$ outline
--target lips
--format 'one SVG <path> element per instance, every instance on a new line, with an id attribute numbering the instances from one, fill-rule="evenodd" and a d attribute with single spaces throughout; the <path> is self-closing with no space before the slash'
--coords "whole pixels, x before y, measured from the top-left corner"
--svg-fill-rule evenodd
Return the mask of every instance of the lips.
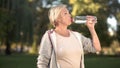
<path id="1" fill-rule="evenodd" d="M 71 17 L 71 22 L 74 22 L 74 18 Z"/>

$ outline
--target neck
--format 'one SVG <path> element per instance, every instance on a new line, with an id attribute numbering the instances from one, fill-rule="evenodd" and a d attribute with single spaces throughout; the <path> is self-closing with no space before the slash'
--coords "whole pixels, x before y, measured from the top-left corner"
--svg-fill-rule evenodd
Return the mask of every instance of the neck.
<path id="1" fill-rule="evenodd" d="M 66 26 L 58 26 L 54 29 L 56 30 L 63 31 L 67 31 L 68 30 Z"/>
<path id="2" fill-rule="evenodd" d="M 69 32 L 67 28 L 68 27 L 62 26 L 58 26 L 55 28 L 55 32 L 63 36 L 67 36 L 66 37 L 70 36 Z"/>

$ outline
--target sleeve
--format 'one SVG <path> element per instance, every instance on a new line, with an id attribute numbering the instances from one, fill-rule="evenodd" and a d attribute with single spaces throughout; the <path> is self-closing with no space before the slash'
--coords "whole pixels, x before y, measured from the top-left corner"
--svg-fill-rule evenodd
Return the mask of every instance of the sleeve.
<path id="1" fill-rule="evenodd" d="M 96 49 L 94 47 L 91 39 L 86 37 L 82 35 L 81 34 L 81 38 L 84 51 L 95 53 L 96 51 Z"/>
<path id="2" fill-rule="evenodd" d="M 48 64 L 51 57 L 51 52 L 52 48 L 48 37 L 48 33 L 46 32 L 43 36 L 41 41 L 39 53 L 37 60 L 37 68 L 48 68 Z"/>

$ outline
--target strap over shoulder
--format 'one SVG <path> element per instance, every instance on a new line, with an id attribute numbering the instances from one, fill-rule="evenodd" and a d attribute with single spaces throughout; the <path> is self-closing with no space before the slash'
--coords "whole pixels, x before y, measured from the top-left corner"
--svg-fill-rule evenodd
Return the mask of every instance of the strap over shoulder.
<path id="1" fill-rule="evenodd" d="M 49 31 L 48 29 L 48 34 L 49 34 L 53 33 L 54 29 L 50 29 Z"/>
<path id="2" fill-rule="evenodd" d="M 54 30 L 52 29 L 50 30 L 48 30 L 48 35 L 51 45 L 52 49 L 53 48 L 53 44 L 51 39 L 50 34 L 53 33 Z"/>
<path id="3" fill-rule="evenodd" d="M 57 66 L 58 66 L 57 61 L 56 61 L 56 55 L 54 55 L 54 58 L 52 59 L 52 56 L 51 56 L 50 60 L 49 59 L 48 68 L 51 68 L 52 67 L 53 68 L 52 66 L 55 66 L 56 65 L 56 67 L 55 68 L 58 68 Z M 52 47 L 52 52 L 53 52 L 53 54 L 56 54 L 54 49 L 55 49 L 52 40 L 51 40 L 51 33 L 53 33 L 54 31 L 52 28 L 51 30 L 48 30 L 48 36 L 50 41 L 50 40 L 51 46 Z M 52 63 L 53 61 L 50 61 L 54 59 L 55 62 L 55 65 L 52 65 L 52 64 L 54 64 L 54 63 Z M 52 55 L 52 53 L 51 54 Z M 52 65 L 52 66 L 51 66 Z"/>

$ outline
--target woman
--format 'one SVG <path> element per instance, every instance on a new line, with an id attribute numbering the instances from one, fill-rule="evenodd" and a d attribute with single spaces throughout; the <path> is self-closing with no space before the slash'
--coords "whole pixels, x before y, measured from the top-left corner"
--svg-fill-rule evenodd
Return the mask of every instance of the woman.
<path id="1" fill-rule="evenodd" d="M 100 42 L 99 41 L 98 37 L 94 28 L 95 22 L 97 22 L 96 19 L 95 20 L 93 16 L 87 16 L 87 20 L 86 24 L 91 34 L 92 38 L 92 40 L 84 36 L 77 32 L 72 31 L 66 28 L 72 23 L 72 21 L 71 16 L 69 12 L 66 7 L 66 5 L 57 5 L 59 6 L 52 7 L 49 11 L 49 19 L 51 23 L 55 28 L 54 30 L 50 30 L 46 31 L 46 32 L 43 37 L 41 43 L 41 47 L 39 53 L 37 64 L 37 67 L 40 68 L 71 68 L 84 68 L 84 51 L 92 52 L 94 53 L 101 50 Z"/>

